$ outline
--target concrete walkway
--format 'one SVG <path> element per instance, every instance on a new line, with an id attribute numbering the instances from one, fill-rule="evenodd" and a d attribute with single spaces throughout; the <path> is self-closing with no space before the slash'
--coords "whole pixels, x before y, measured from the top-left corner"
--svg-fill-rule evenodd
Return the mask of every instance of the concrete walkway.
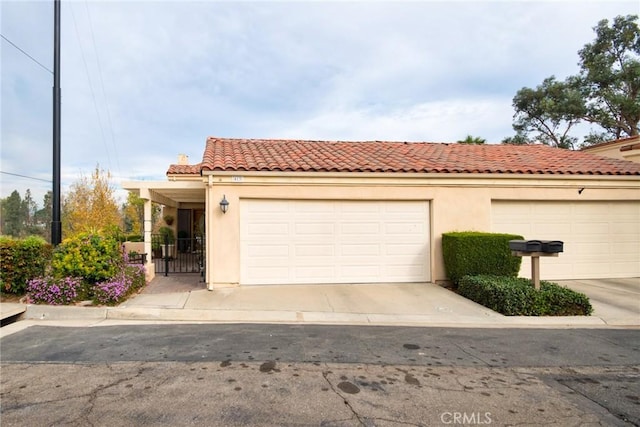
<path id="1" fill-rule="evenodd" d="M 181 276 L 157 277 L 139 294 L 117 307 L 60 307 L 29 305 L 23 318 L 42 320 L 89 320 L 100 321 L 105 319 L 135 321 L 236 322 L 344 324 L 475 327 L 640 327 L 640 279 L 619 279 L 584 281 L 563 281 L 559 283 L 584 293 L 590 297 L 594 308 L 593 316 L 539 317 L 517 316 L 503 316 L 437 285 L 429 284 L 307 285 L 257 286 L 222 289 L 207 291 L 198 276 Z"/>

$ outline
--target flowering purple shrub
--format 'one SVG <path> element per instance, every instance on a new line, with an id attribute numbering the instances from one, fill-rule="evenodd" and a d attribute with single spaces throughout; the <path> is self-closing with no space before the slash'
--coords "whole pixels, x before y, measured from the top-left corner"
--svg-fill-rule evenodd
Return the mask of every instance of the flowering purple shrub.
<path id="1" fill-rule="evenodd" d="M 29 302 L 38 304 L 61 305 L 69 304 L 77 300 L 82 291 L 83 285 L 82 280 L 78 278 L 68 277 L 57 279 L 50 276 L 46 276 L 30 280 L 27 285 L 28 298 Z"/>
<path id="2" fill-rule="evenodd" d="M 145 271 L 143 265 L 126 264 L 120 273 L 109 280 L 97 283 L 93 287 L 94 302 L 99 304 L 114 305 L 122 301 L 133 292 L 141 288 L 145 283 Z"/>

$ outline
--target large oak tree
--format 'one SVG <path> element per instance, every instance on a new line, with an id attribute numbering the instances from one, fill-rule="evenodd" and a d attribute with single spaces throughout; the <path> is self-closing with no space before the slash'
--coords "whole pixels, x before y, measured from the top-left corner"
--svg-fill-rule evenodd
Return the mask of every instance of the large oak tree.
<path id="1" fill-rule="evenodd" d="M 637 23 L 638 17 L 634 15 L 616 17 L 610 25 L 608 20 L 601 20 L 594 29 L 596 36 L 594 41 L 585 45 L 579 52 L 579 74 L 560 82 L 552 75 L 534 89 L 524 87 L 517 92 L 513 100 L 513 106 L 515 111 L 513 126 L 517 136 L 504 139 L 504 143 L 523 143 L 538 142 L 564 148 L 576 148 L 579 139 L 571 133 L 579 122 L 588 122 L 598 127 L 585 138 L 581 145 L 587 145 L 607 140 L 638 135 L 640 119 L 640 30 Z"/>

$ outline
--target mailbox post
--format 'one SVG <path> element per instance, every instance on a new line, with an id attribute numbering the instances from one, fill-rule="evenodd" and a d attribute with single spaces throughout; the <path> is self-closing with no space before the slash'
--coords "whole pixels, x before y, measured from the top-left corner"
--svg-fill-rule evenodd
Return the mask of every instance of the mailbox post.
<path id="1" fill-rule="evenodd" d="M 513 256 L 527 256 L 531 257 L 531 279 L 536 290 L 540 290 L 540 257 L 558 257 L 560 252 L 563 252 L 563 241 L 541 240 L 510 240 L 509 245 Z"/>

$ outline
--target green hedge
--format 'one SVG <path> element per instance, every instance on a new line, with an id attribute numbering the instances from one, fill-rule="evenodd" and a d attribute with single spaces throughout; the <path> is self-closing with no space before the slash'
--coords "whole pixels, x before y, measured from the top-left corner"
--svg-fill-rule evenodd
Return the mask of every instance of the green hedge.
<path id="1" fill-rule="evenodd" d="M 521 257 L 512 256 L 509 247 L 509 240 L 523 240 L 521 235 L 468 231 L 463 232 L 455 232 L 443 233 L 442 240 L 442 245 L 445 268 L 448 278 L 456 285 L 465 275 L 478 275 L 485 274 L 501 276 L 517 277 L 521 263 Z"/>
<path id="2" fill-rule="evenodd" d="M 459 283 L 458 292 L 465 297 L 505 315 L 550 316 L 590 315 L 593 310 L 588 297 L 583 294 L 551 282 L 541 281 L 539 291 L 535 290 L 530 280 L 525 278 L 504 277 L 487 275 L 478 275 L 476 276 L 464 276 Z"/>
<path id="3" fill-rule="evenodd" d="M 6 237 L 0 237 L 0 292 L 20 295 L 25 293 L 28 280 L 43 275 L 51 259 L 52 247 L 42 237 L 32 236 L 24 239 L 14 239 Z"/>

